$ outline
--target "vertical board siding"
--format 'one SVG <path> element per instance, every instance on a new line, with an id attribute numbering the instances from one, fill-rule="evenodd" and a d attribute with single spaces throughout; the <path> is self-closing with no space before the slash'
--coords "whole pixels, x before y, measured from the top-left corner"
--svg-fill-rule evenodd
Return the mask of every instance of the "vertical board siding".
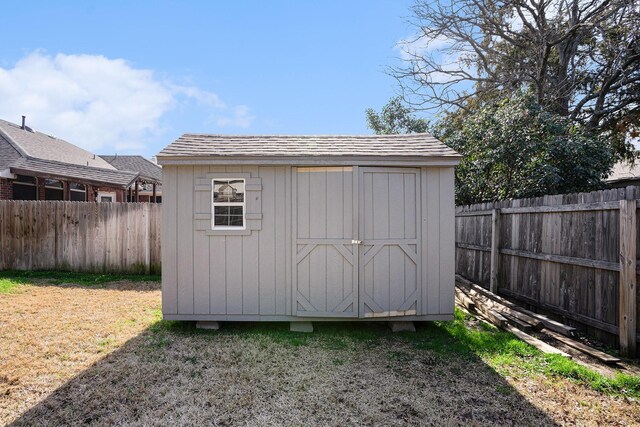
<path id="1" fill-rule="evenodd" d="M 177 262 L 178 270 L 177 274 L 178 290 L 178 312 L 182 314 L 194 314 L 194 235 L 192 222 L 194 205 L 194 166 L 187 166 L 181 167 L 177 177 L 177 205 L 179 209 L 177 213 L 177 237 L 176 241 L 177 251 Z"/>
<path id="2" fill-rule="evenodd" d="M 211 294 L 210 273 L 211 265 L 209 255 L 209 237 L 202 233 L 193 233 L 193 271 L 194 293 L 194 314 L 209 314 L 211 311 Z M 198 213 L 207 212 L 211 194 L 208 192 L 194 192 L 193 207 L 193 212 Z M 195 176 L 199 176 L 206 175 L 209 170 L 208 166 L 196 166 L 193 171 Z"/>
<path id="3" fill-rule="evenodd" d="M 190 291 L 188 287 L 192 282 L 193 314 L 266 315 L 287 315 L 287 288 L 286 258 L 288 245 L 286 237 L 288 204 L 287 174 L 291 168 L 285 167 L 230 166 L 213 166 L 178 166 L 178 172 L 184 185 L 184 190 L 192 196 L 191 202 L 185 194 L 176 202 L 180 208 L 177 221 L 184 227 L 177 238 L 178 253 L 184 252 L 180 259 L 186 258 L 187 254 L 192 254 L 193 264 L 178 262 L 181 280 L 180 287 L 186 284 L 187 288 L 180 291 L 180 296 L 187 301 Z M 217 172 L 227 177 L 234 174 L 261 179 L 262 191 L 247 191 L 245 195 L 246 213 L 261 213 L 260 228 L 244 235 L 233 234 L 225 235 L 208 235 L 205 230 L 200 230 L 193 226 L 197 215 L 211 215 L 211 191 L 195 191 L 199 182 L 210 180 Z M 187 303 L 180 307 L 179 314 L 191 314 Z M 184 203 L 190 202 L 193 210 L 183 209 Z M 183 238 L 182 233 L 187 234 L 187 238 Z"/>
<path id="4" fill-rule="evenodd" d="M 303 168 L 306 172 L 286 166 L 185 166 L 166 167 L 169 190 L 165 196 L 167 220 L 162 232 L 169 242 L 163 261 L 169 266 L 163 283 L 168 293 L 162 310 L 167 314 L 254 315 L 294 315 L 298 312 L 309 313 L 309 304 L 318 315 L 330 313 L 347 317 L 358 315 L 358 293 L 361 288 L 370 296 L 376 311 L 416 310 L 418 314 L 452 314 L 454 246 L 451 237 L 454 231 L 453 190 L 453 168 L 394 169 L 345 167 Z M 258 180 L 261 184 L 245 195 L 247 212 L 260 215 L 259 226 L 246 232 L 223 234 L 208 232 L 206 222 L 211 214 L 211 192 L 206 190 L 208 181 L 217 173 L 227 176 L 236 174 Z M 358 247 L 348 243 L 355 238 L 379 240 L 379 247 Z M 138 239 L 137 231 L 130 229 L 122 237 L 125 247 Z M 358 259 L 375 249 L 362 271 L 359 284 Z M 326 242 L 306 244 L 315 239 Z M 305 301 L 299 301 L 296 295 L 302 295 Z"/>
<path id="5" fill-rule="evenodd" d="M 421 247 L 417 244 L 418 214 L 420 210 L 420 194 L 418 186 L 421 170 L 408 168 L 362 168 L 362 179 L 361 224 L 364 230 L 360 235 L 363 242 L 361 257 L 363 275 L 360 282 L 361 292 L 361 316 L 375 313 L 410 310 L 419 310 L 420 285 L 419 280 Z"/>
<path id="6" fill-rule="evenodd" d="M 440 267 L 441 263 L 440 254 L 440 224 L 443 219 L 440 214 L 441 210 L 440 204 L 441 176 L 440 172 L 438 168 L 427 168 L 425 176 L 425 190 L 423 194 L 423 204 L 426 217 L 423 221 L 425 232 L 423 236 L 423 244 L 426 249 L 426 292 L 423 296 L 423 310 L 426 306 L 426 313 L 440 313 L 440 303 L 441 299 L 440 282 Z"/>
<path id="7" fill-rule="evenodd" d="M 615 267 L 619 263 L 620 243 L 620 229 L 619 208 L 615 205 L 612 209 L 589 210 L 572 210 L 560 212 L 501 213 L 499 249 L 504 250 L 518 250 L 533 254 L 547 254 L 608 263 L 613 269 L 597 268 L 543 260 L 503 253 L 499 253 L 498 291 L 521 298 L 553 313 L 567 312 L 573 317 L 566 320 L 583 327 L 591 335 L 610 343 L 618 342 L 615 336 L 619 323 L 619 273 Z M 616 202 L 631 197 L 635 200 L 640 193 L 634 186 L 630 189 L 614 189 L 583 193 L 547 196 L 529 199 L 512 200 L 458 207 L 456 213 L 456 272 L 461 275 L 484 286 L 489 287 L 489 263 L 480 261 L 490 259 L 491 235 L 491 215 L 460 216 L 466 212 L 484 211 L 517 207 L 576 205 L 604 202 Z M 640 231 L 636 231 L 635 245 L 640 239 Z M 636 290 L 636 299 L 640 295 L 640 291 Z M 640 313 L 640 309 L 636 308 L 636 316 Z M 579 322 L 580 315 L 585 322 Z"/>
<path id="8" fill-rule="evenodd" d="M 166 166 L 162 168 L 162 216 L 164 219 L 162 222 L 162 238 L 165 242 L 162 249 L 162 314 L 178 314 L 178 268 L 177 245 L 178 203 L 177 197 L 178 193 L 178 168 L 173 166 Z"/>
<path id="9" fill-rule="evenodd" d="M 259 243 L 259 290 L 260 314 L 265 315 L 276 315 L 277 283 L 276 271 L 277 243 L 278 230 L 276 223 L 276 219 L 279 212 L 276 206 L 276 192 L 284 187 L 277 187 L 276 182 L 276 175 L 275 168 L 261 167 L 259 172 L 262 179 L 262 195 L 263 209 L 262 228 L 260 232 Z M 282 228 L 280 232 L 285 231 Z"/>
<path id="10" fill-rule="evenodd" d="M 455 242 L 451 237 L 455 235 L 455 212 L 454 189 L 454 168 L 440 168 L 439 172 L 440 178 L 439 211 L 439 257 L 439 291 L 440 298 L 439 305 L 441 314 L 453 314 L 454 310 L 454 298 L 455 256 Z M 485 265 L 490 266 L 489 261 Z"/>
<path id="11" fill-rule="evenodd" d="M 243 314 L 259 314 L 259 267 L 260 263 L 259 242 L 262 232 L 257 232 L 253 231 L 250 235 L 242 236 L 242 256 L 240 260 L 243 269 L 242 282 Z M 245 192 L 247 212 L 262 212 L 262 200 L 261 196 L 262 192 L 249 192 Z M 250 173 L 253 178 L 259 176 L 258 167 L 248 167 L 244 166 L 239 170 L 232 170 L 231 172 L 237 172 Z"/>
<path id="12" fill-rule="evenodd" d="M 296 168 L 294 180 L 294 202 L 293 206 L 295 218 L 293 266 L 295 282 L 294 295 L 294 314 L 312 316 L 330 315 L 352 317 L 357 313 L 354 277 L 357 262 L 351 242 L 353 238 L 351 222 L 355 203 L 352 196 L 353 182 L 353 169 L 348 167 Z"/>

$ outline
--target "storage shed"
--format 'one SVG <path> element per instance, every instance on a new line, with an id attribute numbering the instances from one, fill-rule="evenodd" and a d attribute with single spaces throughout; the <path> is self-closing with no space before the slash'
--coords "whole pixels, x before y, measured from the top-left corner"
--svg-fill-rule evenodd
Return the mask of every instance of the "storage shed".
<path id="1" fill-rule="evenodd" d="M 454 169 L 461 156 L 429 134 L 340 136 L 240 136 L 185 134 L 156 156 L 163 168 L 162 309 L 165 320 L 230 321 L 404 320 L 445 320 L 454 318 Z"/>

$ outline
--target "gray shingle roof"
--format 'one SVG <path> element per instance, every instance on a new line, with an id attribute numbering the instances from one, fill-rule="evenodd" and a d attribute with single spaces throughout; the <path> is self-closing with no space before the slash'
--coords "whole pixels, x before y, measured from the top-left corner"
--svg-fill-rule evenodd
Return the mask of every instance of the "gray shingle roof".
<path id="1" fill-rule="evenodd" d="M 101 158 L 89 152 L 62 140 L 41 133 L 23 129 L 19 126 L 0 119 L 0 170 L 8 169 L 13 173 L 64 179 L 118 187 L 127 187 L 138 177 L 138 173 L 130 171 L 120 171 Z"/>
<path id="2" fill-rule="evenodd" d="M 117 169 L 123 171 L 131 171 L 139 173 L 141 178 L 147 181 L 154 181 L 161 184 L 162 178 L 162 168 L 142 156 L 136 155 L 101 155 L 99 156 Z"/>
<path id="3" fill-rule="evenodd" d="M 10 141 L 6 139 L 2 133 L 0 133 L 0 171 L 5 169 L 14 161 L 22 157 L 22 154 L 12 145 Z"/>
<path id="4" fill-rule="evenodd" d="M 54 178 L 58 178 L 67 179 L 72 181 L 76 180 L 84 182 L 89 182 L 102 185 L 107 184 L 122 187 L 127 187 L 137 178 L 138 174 L 134 172 L 106 169 L 76 165 L 48 160 L 35 159 L 23 157 L 11 163 L 10 168 L 14 173 L 25 173 Z"/>
<path id="5" fill-rule="evenodd" d="M 20 126 L 4 120 L 0 120 L 0 131 L 5 133 L 27 156 L 38 159 L 55 161 L 77 165 L 90 166 L 106 169 L 116 169 L 104 160 L 87 151 L 68 142 L 39 132 L 22 129 Z"/>
<path id="6" fill-rule="evenodd" d="M 343 156 L 368 157 L 372 156 L 379 157 L 385 156 L 406 157 L 444 157 L 452 159 L 459 159 L 459 154 L 429 134 L 383 135 L 321 135 L 307 136 L 300 135 L 246 136 L 195 134 L 185 134 L 160 152 L 157 157 L 270 157 L 328 157 Z"/>

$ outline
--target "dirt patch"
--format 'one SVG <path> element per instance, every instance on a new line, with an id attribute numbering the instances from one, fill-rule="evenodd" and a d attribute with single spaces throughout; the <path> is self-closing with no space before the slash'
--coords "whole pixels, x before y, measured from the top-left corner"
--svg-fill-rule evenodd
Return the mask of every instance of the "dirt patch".
<path id="1" fill-rule="evenodd" d="M 155 320 L 154 309 L 158 309 L 159 287 L 158 283 L 143 283 L 121 282 L 95 287 L 69 285 L 47 286 L 40 279 L 35 286 L 21 285 L 17 293 L 0 295 L 0 424 L 4 424 L 45 397 L 68 380 L 86 369 L 93 363 L 100 360 L 146 328 Z"/>
<path id="2" fill-rule="evenodd" d="M 124 425 L 208 424 L 215 425 L 527 425 L 632 425 L 640 419 L 639 405 L 632 400 L 606 396 L 567 381 L 517 372 L 503 378 L 479 359 L 421 349 L 408 335 L 391 335 L 383 325 L 369 324 L 354 326 L 316 325 L 317 332 L 307 335 L 288 333 L 286 324 L 252 325 L 226 325 L 221 332 L 197 331 L 189 324 L 155 321 L 160 298 L 156 283 L 140 291 L 140 284 L 117 283 L 99 289 L 73 286 L 28 286 L 21 293 L 0 296 L 0 422 L 21 425 Z"/>

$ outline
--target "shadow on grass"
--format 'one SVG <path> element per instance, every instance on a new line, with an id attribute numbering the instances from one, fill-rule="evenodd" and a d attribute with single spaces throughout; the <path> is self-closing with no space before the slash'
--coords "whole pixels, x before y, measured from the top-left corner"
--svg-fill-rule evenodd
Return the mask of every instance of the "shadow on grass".
<path id="1" fill-rule="evenodd" d="M 383 323 L 315 323 L 316 330 L 312 335 L 288 332 L 288 323 L 225 323 L 219 332 L 198 330 L 191 322 L 159 321 L 112 353 L 66 383 L 19 417 L 12 425 L 138 424 L 295 425 L 555 425 L 548 416 L 529 402 L 474 353 L 474 349 L 468 346 L 441 324 L 423 324 L 415 334 L 391 334 Z"/>

